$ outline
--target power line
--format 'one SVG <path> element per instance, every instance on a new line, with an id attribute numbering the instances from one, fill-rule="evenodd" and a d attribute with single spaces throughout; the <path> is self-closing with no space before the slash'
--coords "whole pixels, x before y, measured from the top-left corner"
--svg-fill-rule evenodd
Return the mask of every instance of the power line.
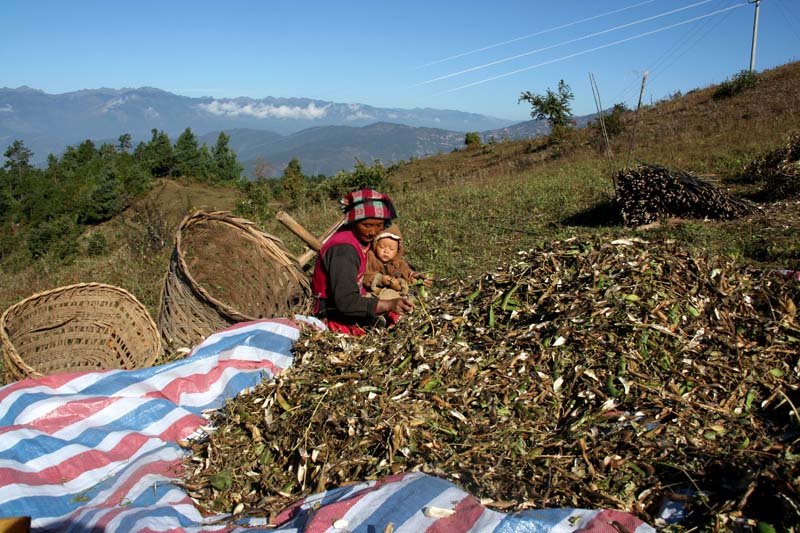
<path id="1" fill-rule="evenodd" d="M 800 33 L 798 33 L 797 28 L 800 27 L 800 17 L 794 14 L 779 1 L 770 4 L 777 5 L 783 14 L 784 15 L 783 20 L 786 24 L 788 28 L 798 39 L 800 42 Z M 789 22 L 789 19 L 794 19 L 794 23 Z"/>
<path id="2" fill-rule="evenodd" d="M 550 28 L 526 35 L 465 52 L 427 63 L 415 68 L 420 69 L 463 57 L 473 54 L 516 42 L 558 30 L 570 27 L 581 23 L 590 21 L 635 8 L 654 2 L 655 0 L 647 0 L 637 4 L 575 21 Z"/>
<path id="3" fill-rule="evenodd" d="M 656 80 L 678 60 L 691 50 L 709 34 L 725 21 L 732 14 L 729 10 L 723 17 L 715 19 L 706 19 L 691 27 L 681 38 L 674 41 L 672 45 L 645 69 L 650 75 L 651 84 Z M 639 83 L 637 79 L 618 93 L 618 100 L 625 101 L 634 97 L 639 88 Z M 730 4 L 730 1 L 723 0 L 717 5 Z"/>
<path id="4" fill-rule="evenodd" d="M 436 93 L 434 95 L 440 95 L 454 92 L 474 86 L 506 77 L 543 66 L 551 64 L 613 46 L 658 33 L 699 20 L 716 15 L 720 13 L 748 5 L 746 3 L 733 6 L 703 15 L 681 22 L 673 24 L 637 35 L 595 47 L 523 68 L 467 84 L 454 88 Z"/>
<path id="5" fill-rule="evenodd" d="M 432 83 L 474 71 L 531 55 L 544 51 L 570 44 L 608 33 L 653 20 L 711 2 L 712 0 L 702 0 L 693 4 L 631 22 L 608 29 L 572 39 L 555 44 L 494 61 L 428 80 L 415 84 L 415 87 Z"/>

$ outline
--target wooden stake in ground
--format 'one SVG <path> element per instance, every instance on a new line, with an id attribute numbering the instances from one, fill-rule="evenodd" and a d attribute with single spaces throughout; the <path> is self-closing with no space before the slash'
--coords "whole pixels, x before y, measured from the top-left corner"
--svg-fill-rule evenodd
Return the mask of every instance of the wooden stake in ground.
<path id="1" fill-rule="evenodd" d="M 630 159 L 634 145 L 636 124 L 638 120 L 639 112 L 641 105 L 643 93 L 645 86 L 646 80 L 648 76 L 648 72 L 646 70 L 643 75 L 637 107 L 631 132 L 629 150 L 628 157 L 626 163 L 626 168 L 629 168 L 630 164 Z"/>

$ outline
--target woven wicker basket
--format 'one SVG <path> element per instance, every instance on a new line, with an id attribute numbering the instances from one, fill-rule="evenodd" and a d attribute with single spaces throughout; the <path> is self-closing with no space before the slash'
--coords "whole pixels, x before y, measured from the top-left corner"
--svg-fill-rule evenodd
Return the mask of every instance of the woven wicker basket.
<path id="1" fill-rule="evenodd" d="M 260 230 L 254 223 L 225 211 L 209 212 L 198 211 L 184 218 L 177 231 L 176 242 L 161 293 L 161 305 L 158 322 L 163 344 L 166 350 L 191 347 L 212 333 L 238 322 L 285 316 L 297 312 L 308 312 L 311 303 L 310 282 L 295 258 L 288 252 L 282 240 Z"/>
<path id="2" fill-rule="evenodd" d="M 35 294 L 8 308 L 0 319 L 0 329 L 6 372 L 15 379 L 62 373 L 115 368 L 130 369 L 150 366 L 161 353 L 160 339 L 156 325 L 145 308 L 133 295 L 121 288 L 98 283 L 83 283 L 58 288 Z"/>

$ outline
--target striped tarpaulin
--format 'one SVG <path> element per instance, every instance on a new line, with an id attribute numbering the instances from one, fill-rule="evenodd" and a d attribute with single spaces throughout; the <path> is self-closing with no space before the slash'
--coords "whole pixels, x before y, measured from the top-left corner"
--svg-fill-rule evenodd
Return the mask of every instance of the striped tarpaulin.
<path id="1" fill-rule="evenodd" d="M 266 526 L 255 521 L 233 524 L 227 516 L 203 517 L 187 494 L 172 482 L 181 476 L 181 463 L 187 452 L 177 443 L 197 433 L 207 421 L 202 412 L 221 407 L 227 400 L 284 370 L 292 363 L 291 346 L 299 336 L 298 326 L 289 320 L 275 319 L 240 324 L 214 334 L 197 346 L 187 358 L 160 366 L 130 371 L 119 370 L 51 376 L 20 381 L 0 388 L 0 517 L 31 516 L 33 530 L 96 532 L 203 531 L 266 530 Z M 278 532 L 350 531 L 379 533 L 387 530 L 416 532 L 505 531 L 625 531 L 647 532 L 655 530 L 625 512 L 565 509 L 525 511 L 510 516 L 483 508 L 478 500 L 447 481 L 419 473 L 398 475 L 313 495 L 288 508 L 279 518 Z"/>

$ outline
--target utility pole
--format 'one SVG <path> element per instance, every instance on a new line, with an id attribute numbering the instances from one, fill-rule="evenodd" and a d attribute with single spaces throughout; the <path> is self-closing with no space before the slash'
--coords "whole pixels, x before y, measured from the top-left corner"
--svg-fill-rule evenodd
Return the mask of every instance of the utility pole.
<path id="1" fill-rule="evenodd" d="M 750 73 L 754 72 L 755 66 L 756 47 L 757 39 L 758 26 L 759 12 L 760 4 L 761 0 L 750 0 L 749 3 L 755 3 L 755 9 L 753 30 L 750 63 Z"/>

